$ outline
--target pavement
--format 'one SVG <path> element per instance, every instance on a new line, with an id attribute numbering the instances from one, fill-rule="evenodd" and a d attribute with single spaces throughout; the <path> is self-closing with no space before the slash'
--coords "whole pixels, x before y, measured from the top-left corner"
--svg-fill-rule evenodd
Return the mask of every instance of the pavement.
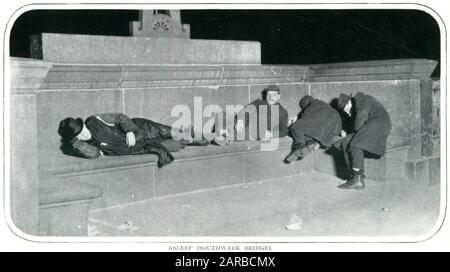
<path id="1" fill-rule="evenodd" d="M 134 236 L 153 237 L 180 236 L 263 237 L 328 237 L 332 236 L 357 237 L 417 237 L 427 234 L 437 225 L 440 209 L 440 185 L 431 186 L 415 185 L 405 179 L 383 182 L 366 180 L 366 190 L 343 190 L 336 187 L 344 181 L 332 175 L 312 172 L 282 178 L 222 187 L 166 196 L 89 211 L 89 236 Z"/>

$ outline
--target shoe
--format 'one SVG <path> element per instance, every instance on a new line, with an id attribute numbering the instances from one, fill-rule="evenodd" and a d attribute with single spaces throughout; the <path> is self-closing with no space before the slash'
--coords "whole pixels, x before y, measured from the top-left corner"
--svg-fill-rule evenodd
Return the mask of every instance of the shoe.
<path id="1" fill-rule="evenodd" d="M 302 154 L 301 149 L 305 147 L 304 146 L 303 144 L 300 144 L 295 147 L 293 147 L 291 151 L 288 155 L 283 161 L 284 163 L 288 164 L 292 162 L 302 158 Z"/>
<path id="2" fill-rule="evenodd" d="M 190 146 L 205 146 L 209 145 L 209 141 L 205 139 L 201 139 L 203 140 L 194 140 L 186 145 Z"/>
<path id="3" fill-rule="evenodd" d="M 352 189 L 363 190 L 365 187 L 365 176 L 363 172 L 361 170 L 357 172 L 355 171 L 353 172 L 351 178 L 346 182 L 338 186 L 338 188 L 343 189 Z"/>
<path id="4" fill-rule="evenodd" d="M 302 159 L 316 150 L 320 147 L 320 143 L 313 141 L 308 141 L 307 140 L 306 145 L 299 145 L 293 149 L 289 155 L 284 159 L 284 162 L 288 164 L 290 162 Z"/>

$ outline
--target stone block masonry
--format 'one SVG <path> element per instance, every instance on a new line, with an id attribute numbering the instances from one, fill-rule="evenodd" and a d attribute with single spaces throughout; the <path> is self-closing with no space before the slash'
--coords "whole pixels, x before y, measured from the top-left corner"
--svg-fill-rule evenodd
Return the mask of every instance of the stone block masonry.
<path id="1" fill-rule="evenodd" d="M 402 171 L 387 167 L 389 161 L 420 160 L 429 146 L 426 140 L 431 131 L 427 123 L 431 118 L 431 96 L 428 79 L 437 62 L 430 60 L 403 60 L 356 63 L 343 65 L 334 64 L 318 66 L 256 65 L 149 65 L 124 63 L 116 65 L 106 64 L 64 64 L 18 59 L 11 59 L 11 130 L 11 135 L 22 135 L 11 140 L 11 193 L 14 222 L 21 230 L 31 234 L 36 233 L 37 219 L 39 215 L 39 186 L 45 182 L 51 186 L 51 182 L 85 183 L 102 189 L 103 195 L 102 203 L 96 203 L 97 207 L 102 207 L 142 200 L 153 197 L 218 186 L 227 186 L 233 182 L 251 182 L 314 170 L 319 170 L 317 166 L 333 166 L 333 160 L 325 154 L 308 158 L 308 165 L 302 164 L 285 165 L 280 161 L 289 150 L 289 142 L 285 142 L 281 149 L 268 152 L 250 149 L 245 145 L 234 144 L 227 146 L 183 150 L 176 155 L 176 161 L 166 168 L 155 170 L 155 159 L 152 155 L 142 156 L 106 157 L 95 160 L 87 160 L 63 155 L 59 149 L 60 140 L 56 132 L 59 120 L 75 115 L 85 118 L 93 113 L 118 111 L 133 116 L 139 115 L 167 124 L 172 106 L 180 103 L 191 106 L 196 96 L 203 99 L 203 106 L 212 103 L 222 106 L 226 104 L 246 104 L 257 97 L 268 84 L 280 85 L 282 101 L 291 116 L 299 113 L 298 100 L 306 93 L 328 102 L 342 92 L 350 93 L 360 91 L 372 94 L 383 102 L 393 118 L 393 133 L 388 140 L 392 148 L 402 147 L 401 152 L 391 153 L 367 171 L 382 180 L 389 180 L 390 174 L 405 174 L 415 178 L 426 174 L 433 185 L 439 182 L 439 158 L 429 161 L 426 172 L 419 161 Z M 354 76 L 355 67 L 364 67 L 362 75 Z M 397 73 L 385 73 L 393 64 Z M 267 166 L 276 162 L 280 163 L 274 169 Z M 27 124 L 27 133 L 23 133 L 23 124 Z M 231 174 L 225 172 L 229 169 L 237 170 Z M 84 217 L 77 217 L 81 223 Z M 210 169 L 218 169 L 213 174 Z M 134 174 L 136 179 L 128 178 Z"/>
<path id="2" fill-rule="evenodd" d="M 155 65 L 182 64 L 261 64 L 261 52 L 260 43 L 255 41 L 234 41 L 169 38 L 145 37 L 125 37 L 59 34 L 43 33 L 42 40 L 43 60 L 49 62 L 71 64 L 139 64 Z"/>

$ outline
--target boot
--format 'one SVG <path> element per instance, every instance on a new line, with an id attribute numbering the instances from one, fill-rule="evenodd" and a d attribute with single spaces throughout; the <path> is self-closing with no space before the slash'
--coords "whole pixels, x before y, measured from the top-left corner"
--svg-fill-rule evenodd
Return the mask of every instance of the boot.
<path id="1" fill-rule="evenodd" d="M 351 176 L 349 180 L 345 183 L 342 184 L 338 186 L 338 188 L 345 189 L 352 189 L 363 190 L 365 187 L 365 178 L 363 169 L 358 171 L 353 171 Z"/>
<path id="2" fill-rule="evenodd" d="M 320 147 L 320 143 L 313 141 L 307 141 L 305 145 L 298 145 L 294 148 L 293 148 L 291 152 L 284 160 L 285 163 L 289 163 L 297 160 L 302 159 L 316 150 Z"/>

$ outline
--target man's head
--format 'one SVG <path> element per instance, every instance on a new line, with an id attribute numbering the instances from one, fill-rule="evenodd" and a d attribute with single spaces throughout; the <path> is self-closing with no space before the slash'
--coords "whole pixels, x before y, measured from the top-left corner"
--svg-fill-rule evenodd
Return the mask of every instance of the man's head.
<path id="1" fill-rule="evenodd" d="M 265 99 L 268 103 L 270 105 L 277 103 L 280 98 L 280 90 L 278 86 L 276 85 L 270 85 L 264 90 L 265 94 Z"/>
<path id="2" fill-rule="evenodd" d="M 351 95 L 349 96 L 345 94 L 340 94 L 338 101 L 337 108 L 338 106 L 338 110 L 340 110 L 344 112 L 348 115 L 351 116 L 352 103 L 351 99 Z"/>
<path id="3" fill-rule="evenodd" d="M 299 104 L 302 110 L 305 110 L 311 103 L 314 99 L 310 95 L 306 95 L 300 100 Z"/>
<path id="4" fill-rule="evenodd" d="M 82 119 L 80 118 L 75 119 L 70 117 L 69 117 L 67 118 L 66 118 L 60 122 L 58 130 L 58 134 L 62 137 L 63 141 L 69 142 L 70 141 L 74 138 L 76 137 L 80 140 L 85 141 L 90 140 L 92 136 L 90 132 L 85 125 Z"/>

